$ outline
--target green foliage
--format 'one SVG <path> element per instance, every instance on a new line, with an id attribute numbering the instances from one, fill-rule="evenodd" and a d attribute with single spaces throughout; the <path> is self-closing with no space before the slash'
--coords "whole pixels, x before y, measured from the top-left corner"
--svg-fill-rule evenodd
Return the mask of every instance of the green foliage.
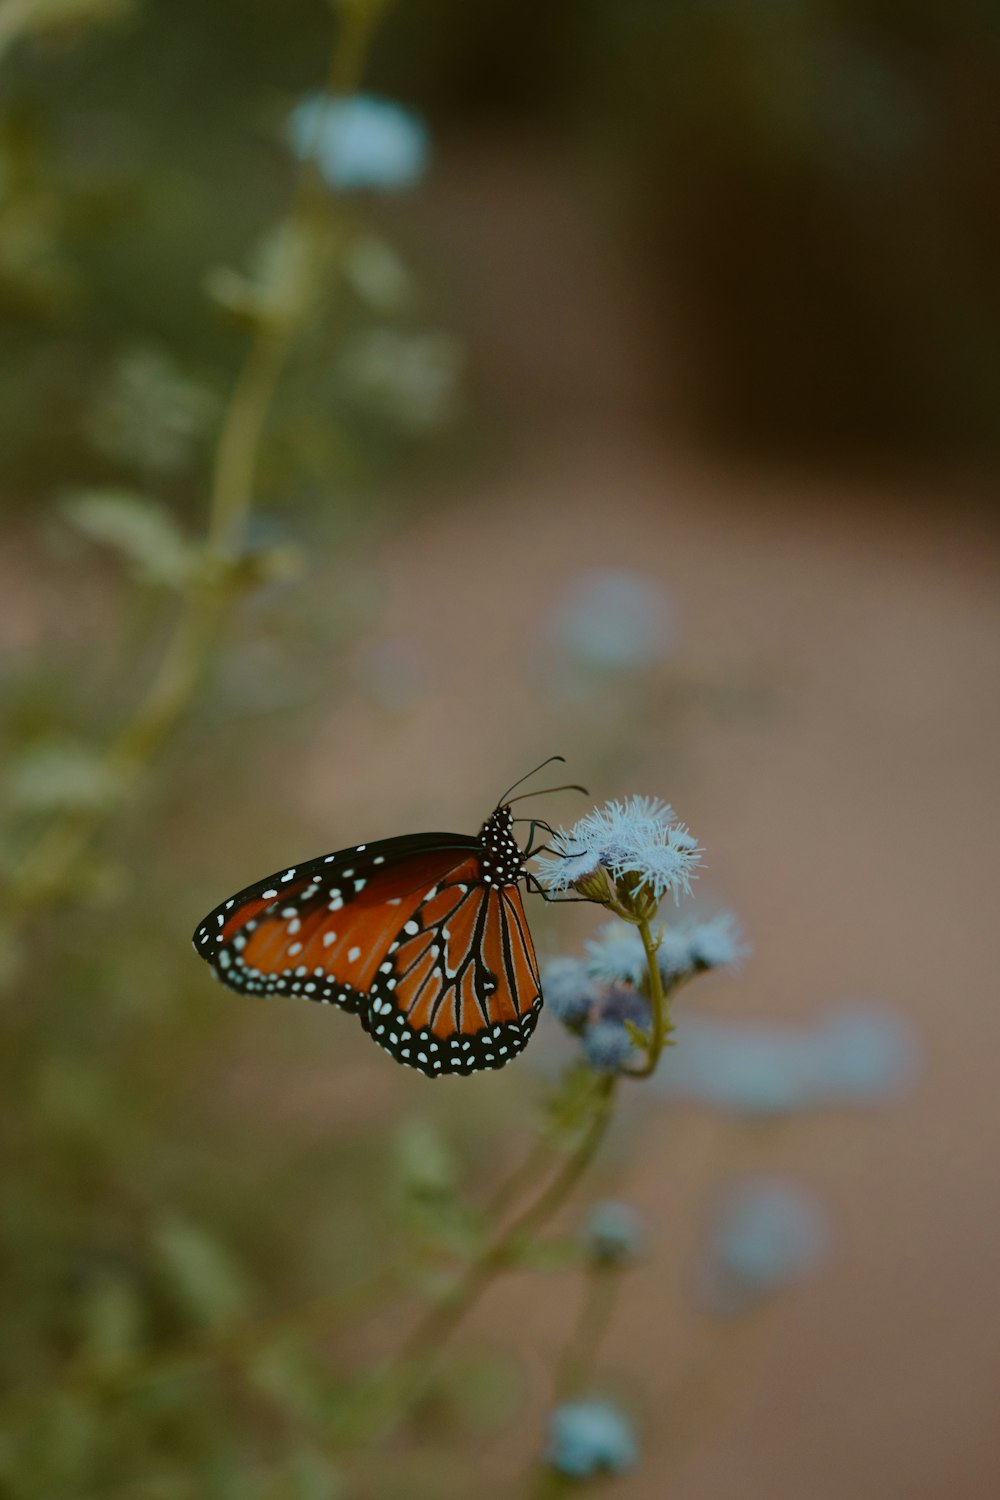
<path id="1" fill-rule="evenodd" d="M 232 1256 L 206 1228 L 174 1217 L 160 1225 L 153 1235 L 152 1249 L 155 1260 L 162 1268 L 170 1290 L 186 1313 L 197 1323 L 218 1329 L 234 1322 L 247 1314 L 251 1301 L 250 1290 L 244 1274 L 237 1266 Z"/>
<path id="2" fill-rule="evenodd" d="M 113 549 L 124 557 L 139 580 L 179 588 L 190 580 L 197 564 L 198 552 L 186 539 L 170 511 L 164 506 L 145 496 L 121 490 L 87 490 L 65 496 L 61 505 L 62 514 L 75 528 L 93 540 Z"/>
<path id="3" fill-rule="evenodd" d="M 294 224 L 284 219 L 264 235 L 250 255 L 250 269 L 244 273 L 225 267 L 214 268 L 208 273 L 205 283 L 206 291 L 225 311 L 248 324 L 277 328 L 296 322 L 308 311 L 314 292 L 309 272 L 312 263 L 326 259 L 330 249 L 319 226 L 309 222 Z"/>
<path id="4" fill-rule="evenodd" d="M 514 1417 L 520 1386 L 512 1359 L 460 1354 L 448 1365 L 449 1339 L 495 1278 L 513 1268 L 551 1273 L 579 1264 L 580 1250 L 549 1227 L 597 1147 L 610 1112 L 610 1084 L 581 1063 L 550 1090 L 545 1127 L 556 1149 L 495 1194 L 495 1140 L 521 1124 L 527 1100 L 513 1080 L 502 1106 L 471 1090 L 447 1095 L 449 1114 L 416 1114 L 404 1082 L 346 1019 L 289 1004 L 279 1032 L 266 1005 L 209 989 L 187 946 L 194 919 L 270 851 L 317 839 L 308 763 L 351 688 L 353 640 L 377 618 L 383 587 L 368 545 L 410 502 L 386 496 L 386 480 L 404 471 L 413 494 L 421 460 L 440 462 L 461 407 L 463 352 L 385 211 L 366 202 L 314 200 L 296 184 L 282 124 L 296 93 L 321 85 L 333 10 L 345 28 L 381 8 L 372 2 L 249 8 L 240 0 L 138 5 L 126 26 L 122 0 L 10 0 L 0 19 L 0 59 L 9 69 L 0 132 L 0 429 L 28 557 L 29 639 L 2 726 L 6 793 L 0 844 L 9 897 L 0 951 L 11 1045 L 0 1064 L 11 1129 L 2 1145 L 5 1188 L 0 1486 L 14 1500 L 340 1500 L 354 1459 L 418 1410 L 396 1453 L 406 1471 L 380 1494 L 468 1494 L 479 1453 L 462 1466 L 461 1433 L 486 1434 Z M 432 1460 L 416 1481 L 425 1434 L 456 1455 L 443 1488 Z M 65 526 L 34 529 L 33 502 L 54 499 Z M 352 819 L 352 789 L 324 789 Z M 120 564 L 113 591 L 103 552 Z"/>
<path id="5" fill-rule="evenodd" d="M 550 1130 L 556 1139 L 571 1140 L 582 1132 L 595 1119 L 602 1097 L 602 1077 L 584 1062 L 578 1062 L 568 1068 L 550 1093 L 545 1105 Z"/>
<path id="6" fill-rule="evenodd" d="M 28 746 L 13 762 L 8 773 L 7 792 L 12 810 L 29 813 L 43 813 L 71 809 L 99 810 L 111 804 L 120 792 L 119 780 L 104 758 L 95 748 L 72 742 L 44 742 Z"/>
<path id="7" fill-rule="evenodd" d="M 86 427 L 94 446 L 104 455 L 152 476 L 172 476 L 186 472 L 203 451 L 210 426 L 218 414 L 218 401 L 210 390 L 183 374 L 165 352 L 151 348 L 127 349 L 117 358 L 105 383 L 91 404 Z"/>

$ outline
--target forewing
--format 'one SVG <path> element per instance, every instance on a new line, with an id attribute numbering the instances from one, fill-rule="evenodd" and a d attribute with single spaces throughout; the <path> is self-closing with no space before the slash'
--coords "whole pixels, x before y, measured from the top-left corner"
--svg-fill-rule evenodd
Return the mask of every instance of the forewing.
<path id="1" fill-rule="evenodd" d="M 412 911 L 391 943 L 373 981 L 370 1006 L 362 1014 L 362 1022 L 377 1043 L 397 1059 L 431 1076 L 501 1068 L 524 1048 L 536 1025 L 542 1002 L 536 958 L 518 886 L 491 886 L 450 877 Z"/>
<path id="2" fill-rule="evenodd" d="M 254 994 L 294 994 L 356 1012 L 365 1008 L 375 975 L 397 933 L 443 878 L 464 870 L 474 875 L 473 853 L 479 843 L 467 836 L 442 833 L 408 836 L 347 849 L 291 867 L 255 883 L 216 908 L 196 929 L 193 944 L 221 981 L 239 992 Z"/>

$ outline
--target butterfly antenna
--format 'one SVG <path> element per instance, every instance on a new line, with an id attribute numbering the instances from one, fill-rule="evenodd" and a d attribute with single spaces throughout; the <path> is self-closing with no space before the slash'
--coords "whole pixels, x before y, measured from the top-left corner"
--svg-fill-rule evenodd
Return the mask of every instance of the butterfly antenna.
<path id="1" fill-rule="evenodd" d="M 514 790 L 525 781 L 553 762 L 565 763 L 565 757 L 557 754 L 549 757 L 532 770 L 521 777 L 511 785 L 498 801 L 497 808 L 508 803 L 509 793 Z"/>
<path id="2" fill-rule="evenodd" d="M 521 800 L 540 795 L 547 795 L 566 790 L 574 790 L 589 796 L 589 789 L 579 784 L 564 784 L 556 787 L 542 789 L 522 794 L 516 798 L 510 798 L 505 802 L 508 806 Z"/>

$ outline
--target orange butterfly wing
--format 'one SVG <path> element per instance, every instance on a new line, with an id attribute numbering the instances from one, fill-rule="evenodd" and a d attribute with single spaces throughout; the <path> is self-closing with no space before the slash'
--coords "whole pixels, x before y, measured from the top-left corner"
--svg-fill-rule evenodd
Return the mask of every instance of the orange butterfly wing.
<path id="1" fill-rule="evenodd" d="M 433 834 L 390 840 L 321 857 L 263 879 L 215 909 L 196 930 L 193 944 L 221 981 L 238 992 L 263 995 L 290 994 L 357 1012 L 365 1005 L 376 973 L 397 933 L 441 876 L 460 871 L 474 878 L 476 841 L 459 835 Z"/>
<path id="2" fill-rule="evenodd" d="M 463 869 L 450 875 L 426 896 L 403 925 L 374 977 L 370 1008 L 361 1021 L 376 1042 L 400 1061 L 431 1076 L 504 1066 L 523 1049 L 535 1028 L 542 1003 L 536 957 L 517 884 L 489 885 L 467 878 Z"/>
<path id="3" fill-rule="evenodd" d="M 433 1076 L 501 1068 L 523 1049 L 535 1028 L 542 1003 L 537 963 L 518 884 L 520 853 L 510 835 L 510 809 L 497 810 L 479 838 L 448 834 L 410 835 L 323 856 L 261 880 L 217 907 L 195 930 L 194 946 L 224 984 L 245 994 L 293 994 L 355 1013 L 374 1040 L 400 1062 Z"/>

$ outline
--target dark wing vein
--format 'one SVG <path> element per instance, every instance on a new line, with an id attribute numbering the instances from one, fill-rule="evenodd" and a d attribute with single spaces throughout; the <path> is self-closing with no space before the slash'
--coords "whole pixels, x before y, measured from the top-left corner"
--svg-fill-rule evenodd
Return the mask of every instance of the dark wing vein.
<path id="1" fill-rule="evenodd" d="M 536 985 L 533 952 L 523 916 L 502 887 L 488 887 L 473 881 L 451 905 L 447 899 L 454 887 L 433 891 L 390 948 L 391 963 L 383 965 L 372 986 L 371 1007 L 362 1022 L 375 1040 L 398 1060 L 431 1076 L 503 1066 L 523 1049 L 536 1024 L 541 1002 Z M 526 977 L 529 993 L 517 993 Z M 493 935 L 491 922 L 499 924 L 499 932 Z M 517 941 L 524 956 L 519 962 Z M 467 1009 L 475 999 L 475 1012 Z"/>

